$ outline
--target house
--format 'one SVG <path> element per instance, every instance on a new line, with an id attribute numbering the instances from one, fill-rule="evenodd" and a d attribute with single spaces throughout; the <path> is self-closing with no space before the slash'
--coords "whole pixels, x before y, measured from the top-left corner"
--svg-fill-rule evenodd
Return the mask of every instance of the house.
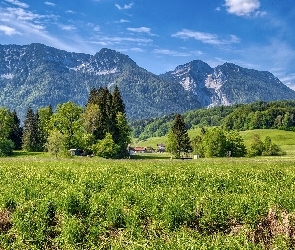
<path id="1" fill-rule="evenodd" d="M 146 153 L 154 153 L 155 151 L 153 147 L 149 146 L 147 147 L 146 148 Z"/>
<path id="2" fill-rule="evenodd" d="M 135 146 L 137 147 L 133 147 L 132 151 L 134 152 L 132 153 L 146 153 L 146 148 L 144 147 Z"/>
<path id="3" fill-rule="evenodd" d="M 72 156 L 85 156 L 85 151 L 84 151 L 80 149 L 72 149 L 68 150 L 69 155 Z"/>
<path id="4" fill-rule="evenodd" d="M 165 146 L 165 144 L 157 144 L 158 150 L 156 151 L 161 153 L 166 151 Z"/>

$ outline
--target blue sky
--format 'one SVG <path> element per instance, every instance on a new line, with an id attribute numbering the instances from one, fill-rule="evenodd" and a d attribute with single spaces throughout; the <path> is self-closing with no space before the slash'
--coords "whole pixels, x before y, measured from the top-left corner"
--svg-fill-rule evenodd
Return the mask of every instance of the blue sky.
<path id="1" fill-rule="evenodd" d="M 205 61 L 211 68 L 229 61 L 243 67 L 269 71 L 290 87 L 295 89 L 295 0 L 127 0 L 47 0 L 0 0 L 0 44 L 13 44 L 24 45 L 36 42 L 68 51 L 94 54 L 102 48 L 108 48 L 116 50 L 128 55 L 140 66 L 156 74 L 164 73 L 173 69 L 177 66 L 198 59 Z"/>

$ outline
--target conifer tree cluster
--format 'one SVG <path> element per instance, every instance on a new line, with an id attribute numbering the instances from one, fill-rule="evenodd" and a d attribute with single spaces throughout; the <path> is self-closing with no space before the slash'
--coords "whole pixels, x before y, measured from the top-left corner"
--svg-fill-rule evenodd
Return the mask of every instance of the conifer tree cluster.
<path id="1" fill-rule="evenodd" d="M 22 141 L 23 149 L 27 151 L 37 151 L 35 152 L 41 151 L 41 147 L 39 131 L 39 116 L 37 112 L 35 114 L 31 107 L 29 107 L 26 116 L 24 123 L 24 128 Z"/>
<path id="2" fill-rule="evenodd" d="M 24 123 L 24 127 L 22 143 L 22 148 L 27 151 L 42 151 L 47 150 L 56 156 L 63 154 L 70 149 L 80 149 L 86 154 L 90 153 L 107 158 L 120 158 L 125 156 L 127 147 L 131 140 L 130 135 L 131 131 L 127 123 L 125 108 L 121 95 L 117 86 L 112 93 L 106 88 L 101 87 L 97 89 L 93 88 L 89 95 L 88 101 L 84 109 L 76 104 L 71 102 L 58 105 L 54 114 L 51 106 L 43 108 L 39 108 L 36 113 L 29 107 Z"/>
<path id="3" fill-rule="evenodd" d="M 6 156 L 12 154 L 13 149 L 19 149 L 21 143 L 22 131 L 22 130 L 19 123 L 20 123 L 15 111 L 11 112 L 10 111 L 10 110 L 4 107 L 0 107 L 0 156 Z"/>
<path id="4" fill-rule="evenodd" d="M 88 101 L 85 109 L 84 116 L 84 125 L 88 133 L 93 133 L 94 139 L 99 141 L 104 140 L 108 140 L 112 139 L 114 143 L 117 147 L 113 147 L 116 149 L 114 155 L 121 157 L 125 155 L 127 147 L 131 140 L 130 135 L 131 131 L 127 123 L 125 108 L 121 95 L 117 86 L 116 86 L 112 94 L 107 88 L 92 89 L 89 95 Z M 97 147 L 97 144 L 95 148 L 104 148 L 106 147 Z M 105 144 L 105 141 L 100 142 Z M 113 153 L 110 157 L 113 158 Z"/>

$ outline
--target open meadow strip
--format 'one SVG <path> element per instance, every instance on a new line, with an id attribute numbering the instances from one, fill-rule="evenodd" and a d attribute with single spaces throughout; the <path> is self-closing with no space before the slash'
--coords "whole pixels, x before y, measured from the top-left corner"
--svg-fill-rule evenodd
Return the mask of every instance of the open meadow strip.
<path id="1" fill-rule="evenodd" d="M 0 249 L 184 249 L 232 248 L 255 249 L 286 246 L 290 247 L 294 246 L 294 233 L 295 191 L 295 178 L 294 163 L 286 158 L 265 158 L 250 159 L 200 159 L 196 161 L 166 160 L 104 160 L 93 158 L 56 159 L 38 158 L 2 158 L 0 164 Z"/>

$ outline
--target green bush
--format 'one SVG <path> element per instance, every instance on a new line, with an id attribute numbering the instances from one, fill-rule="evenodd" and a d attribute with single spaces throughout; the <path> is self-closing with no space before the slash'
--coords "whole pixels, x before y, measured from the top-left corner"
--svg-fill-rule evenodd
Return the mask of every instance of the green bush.
<path id="1" fill-rule="evenodd" d="M 112 138 L 112 136 L 110 133 L 106 133 L 106 135 L 104 139 L 100 140 L 95 144 L 92 147 L 93 153 L 98 156 L 105 158 L 117 158 L 120 150 L 120 147 L 116 144 Z"/>
<path id="2" fill-rule="evenodd" d="M 11 155 L 13 151 L 14 145 L 14 144 L 11 140 L 7 139 L 0 139 L 0 157 L 7 156 Z"/>

